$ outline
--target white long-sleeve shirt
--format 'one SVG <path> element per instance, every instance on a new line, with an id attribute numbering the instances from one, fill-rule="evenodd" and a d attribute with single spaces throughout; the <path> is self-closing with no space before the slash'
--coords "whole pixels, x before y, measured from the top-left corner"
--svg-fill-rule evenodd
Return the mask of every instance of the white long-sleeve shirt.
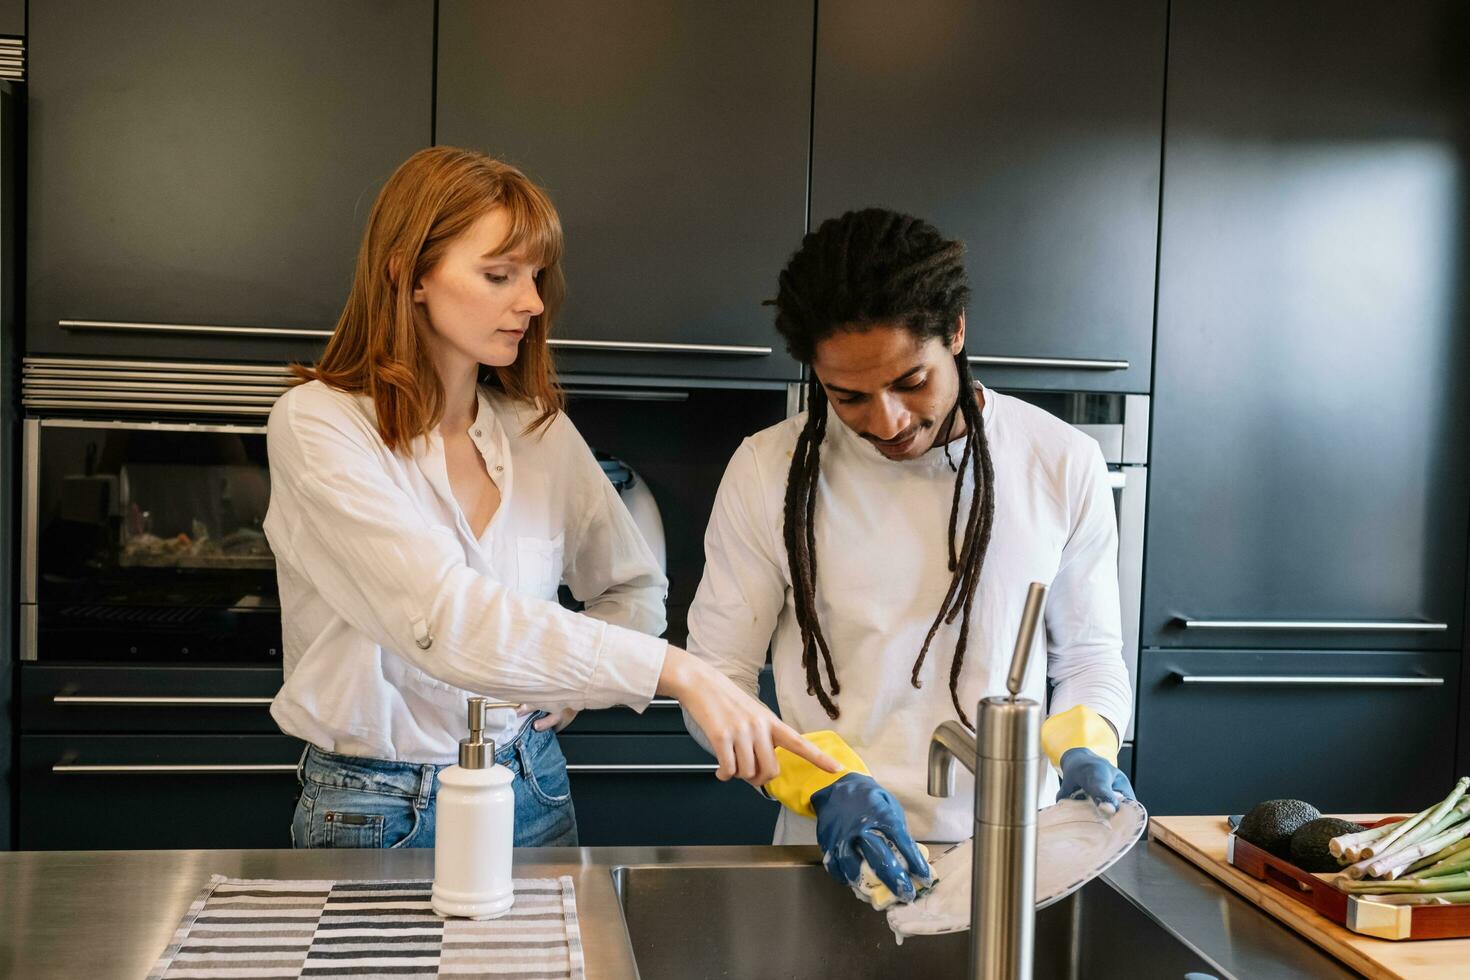
<path id="1" fill-rule="evenodd" d="M 524 434 L 532 410 L 501 394 L 483 390 L 469 434 L 501 492 L 501 505 L 478 540 L 467 525 L 448 481 L 443 439 L 437 430 L 413 440 L 408 452 L 394 453 L 381 441 L 371 400 L 312 382 L 292 389 L 275 404 L 267 426 L 272 493 L 264 528 L 276 558 L 283 624 L 285 682 L 270 711 L 282 730 L 332 752 L 380 759 L 440 764 L 453 761 L 466 730 L 466 700 L 472 693 L 524 704 L 526 709 L 596 708 L 625 703 L 641 711 L 653 695 L 664 656 L 666 580 L 623 504 L 577 431 L 563 413 L 537 433 Z M 562 580 L 586 606 L 585 615 L 567 611 L 554 600 Z M 505 727 L 486 736 L 506 740 L 521 722 L 507 711 Z"/>
<path id="2" fill-rule="evenodd" d="M 931 733 L 941 721 L 957 718 L 948 684 L 960 621 L 940 627 L 921 672 L 922 688 L 911 686 L 911 669 L 950 583 L 946 543 L 955 479 L 942 447 L 911 461 L 890 461 L 832 414 L 821 450 L 815 525 L 817 614 L 838 672 L 840 718 L 832 721 L 807 689 L 783 532 L 783 502 L 792 453 L 806 417 L 798 415 L 746 439 L 728 465 L 706 533 L 706 570 L 688 617 L 689 649 L 753 692 L 769 646 L 782 718 L 799 731 L 834 729 L 858 752 L 878 780 L 900 800 L 916 839 L 946 842 L 967 839 L 973 832 L 973 780 L 961 770 L 953 796 L 939 800 L 926 794 L 926 762 Z M 1123 732 L 1131 712 L 1131 694 L 1122 649 L 1116 558 L 1116 518 L 1104 460 L 1095 441 L 1047 413 L 1013 397 L 985 390 L 983 416 L 996 479 L 993 531 L 975 598 L 958 696 L 972 722 L 979 698 L 1005 693 L 1005 679 L 1030 582 L 1046 582 L 1044 656 L 1033 656 L 1023 694 L 1045 705 L 1051 682 L 1050 714 L 1086 703 Z M 777 826 L 776 843 L 814 842 L 815 822 L 783 809 Z M 1038 804 L 1051 803 L 1057 793 L 1058 777 L 1046 765 Z M 961 504 L 961 528 L 973 487 L 967 472 Z M 950 456 L 958 466 L 962 443 L 954 442 Z"/>

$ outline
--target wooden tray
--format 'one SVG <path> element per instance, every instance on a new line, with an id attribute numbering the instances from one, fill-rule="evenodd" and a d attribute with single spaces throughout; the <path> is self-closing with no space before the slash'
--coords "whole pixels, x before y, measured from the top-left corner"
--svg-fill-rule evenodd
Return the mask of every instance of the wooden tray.
<path id="1" fill-rule="evenodd" d="M 1372 896 L 1353 896 L 1339 890 L 1330 883 L 1338 874 L 1316 874 L 1306 871 L 1230 833 L 1227 843 L 1226 858 L 1231 865 L 1308 906 L 1320 914 L 1358 934 L 1392 940 L 1421 940 L 1470 937 L 1470 906 L 1405 906 L 1374 902 Z M 1470 976 L 1470 963 L 1466 963 L 1466 972 Z"/>
<path id="2" fill-rule="evenodd" d="M 1391 942 L 1354 932 L 1311 906 L 1290 875 L 1291 885 L 1250 874 L 1228 861 L 1230 830 L 1223 816 L 1151 817 L 1149 831 L 1150 839 L 1170 848 L 1239 895 L 1358 972 L 1375 980 L 1443 980 L 1470 976 L 1470 939 L 1448 938 L 1417 942 Z M 1306 875 L 1315 891 L 1329 898 L 1335 891 L 1322 876 Z M 1358 823 L 1371 823 L 1379 817 L 1353 816 Z M 1344 924 L 1348 896 L 1339 892 L 1344 906 Z M 1296 874 L 1306 874 L 1289 865 Z M 1442 905 L 1438 910 L 1456 910 Z M 1400 907 L 1380 906 L 1397 911 Z"/>

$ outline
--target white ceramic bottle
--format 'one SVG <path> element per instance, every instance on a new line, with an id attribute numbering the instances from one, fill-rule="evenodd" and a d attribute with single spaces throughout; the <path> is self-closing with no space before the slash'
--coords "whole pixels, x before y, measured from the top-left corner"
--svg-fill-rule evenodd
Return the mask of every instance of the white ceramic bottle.
<path id="1" fill-rule="evenodd" d="M 504 914 L 513 906 L 512 853 L 514 834 L 514 812 L 513 775 L 506 767 L 494 764 L 495 743 L 483 739 L 486 714 L 493 704 L 484 698 L 471 698 L 468 703 L 469 737 L 460 743 L 459 763 L 439 773 L 436 797 L 435 871 L 432 892 L 432 908 L 439 915 L 486 919 Z"/>

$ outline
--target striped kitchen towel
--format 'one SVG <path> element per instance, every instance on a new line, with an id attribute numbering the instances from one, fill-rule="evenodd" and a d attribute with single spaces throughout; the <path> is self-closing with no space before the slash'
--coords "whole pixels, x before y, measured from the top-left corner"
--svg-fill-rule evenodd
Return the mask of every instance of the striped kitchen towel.
<path id="1" fill-rule="evenodd" d="M 248 880 L 215 875 L 191 905 L 148 980 L 200 980 L 332 977 L 405 979 L 451 977 L 457 980 L 583 980 L 584 965 L 572 878 L 515 880 L 515 906 L 501 918 L 481 921 L 440 917 L 431 910 L 431 881 Z"/>

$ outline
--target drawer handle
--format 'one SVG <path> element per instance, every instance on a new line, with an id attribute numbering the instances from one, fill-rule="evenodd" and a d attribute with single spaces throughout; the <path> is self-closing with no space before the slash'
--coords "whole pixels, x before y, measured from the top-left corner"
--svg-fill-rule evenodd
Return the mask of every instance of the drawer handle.
<path id="1" fill-rule="evenodd" d="M 1408 621 L 1295 620 L 1200 620 L 1181 617 L 1177 620 L 1186 629 L 1322 631 L 1380 631 L 1441 632 L 1448 630 L 1448 624 L 1442 622 Z"/>
<path id="2" fill-rule="evenodd" d="M 271 338 L 329 338 L 334 331 L 321 329 L 185 324 L 171 324 L 117 321 L 61 320 L 57 322 L 63 330 L 98 330 L 123 332 L 175 333 L 199 335 L 226 335 Z"/>
<path id="3" fill-rule="evenodd" d="M 668 698 L 654 698 L 648 703 L 648 707 L 665 708 L 676 708 L 681 705 L 676 699 Z"/>
<path id="4" fill-rule="evenodd" d="M 672 773 L 712 773 L 718 770 L 718 765 L 711 763 L 699 764 L 567 764 L 568 773 L 642 773 L 649 774 Z"/>
<path id="5" fill-rule="evenodd" d="M 1128 369 L 1131 363 L 1126 360 L 1108 359 L 1063 358 L 985 355 L 967 356 L 968 361 L 973 364 L 990 366 L 1111 371 Z"/>
<path id="6" fill-rule="evenodd" d="M 583 340 L 564 338 L 550 338 L 547 343 L 553 348 L 560 349 L 626 352 L 699 354 L 726 356 L 770 356 L 774 348 L 767 346 L 702 344 L 658 342 Z"/>
<path id="7" fill-rule="evenodd" d="M 51 768 L 53 773 L 65 775 L 154 773 L 159 774 L 226 774 L 293 773 L 298 769 L 297 763 L 283 764 L 112 764 L 94 765 L 72 764 L 54 764 Z"/>
<path id="8" fill-rule="evenodd" d="M 334 331 L 325 329 L 188 324 L 171 324 L 118 321 L 66 320 L 57 321 L 60 327 L 67 330 L 91 330 L 123 332 L 167 333 L 206 336 L 220 335 L 283 339 L 329 339 Z M 551 338 L 547 341 L 551 347 L 561 349 L 651 353 L 702 354 L 725 356 L 769 356 L 774 352 L 771 346 L 702 344 L 632 341 L 583 340 L 564 338 Z"/>
<path id="9" fill-rule="evenodd" d="M 187 707 L 258 707 L 269 706 L 273 701 L 274 697 L 180 696 L 111 696 L 57 695 L 52 698 L 52 703 L 60 705 L 111 706 L 138 706 L 145 707 L 164 706 Z"/>
<path id="10" fill-rule="evenodd" d="M 1385 686 L 1414 687 L 1438 687 L 1446 684 L 1443 677 L 1306 675 L 1195 675 L 1175 672 L 1173 676 L 1182 684 L 1237 686 Z"/>

